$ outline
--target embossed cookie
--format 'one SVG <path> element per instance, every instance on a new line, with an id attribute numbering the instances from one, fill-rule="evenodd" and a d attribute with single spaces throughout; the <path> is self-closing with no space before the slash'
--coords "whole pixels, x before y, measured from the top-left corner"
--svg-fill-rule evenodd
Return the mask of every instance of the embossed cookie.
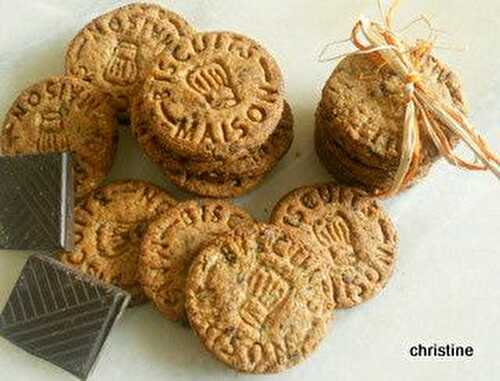
<path id="1" fill-rule="evenodd" d="M 387 170 L 373 167 L 364 164 L 354 159 L 323 131 L 324 129 L 319 121 L 317 120 L 315 134 L 315 146 L 317 154 L 321 162 L 336 180 L 344 184 L 359 188 L 372 195 L 377 194 L 391 186 L 394 180 L 395 172 L 391 170 Z M 419 166 L 415 179 L 401 190 L 409 188 L 416 184 L 419 180 L 427 175 L 433 163 L 429 163 Z"/>
<path id="2" fill-rule="evenodd" d="M 245 155 L 239 159 L 231 159 L 225 162 L 182 161 L 160 144 L 147 123 L 147 115 L 142 110 L 142 104 L 141 97 L 137 97 L 132 104 L 132 130 L 147 157 L 159 166 L 165 177 L 178 187 L 188 192 L 205 197 L 227 198 L 236 197 L 246 193 L 258 186 L 289 149 L 293 139 L 293 117 L 291 113 L 287 113 L 287 106 L 279 127 L 262 146 L 257 149 L 254 153 Z M 198 173 L 198 169 L 204 169 L 208 172 Z M 248 171 L 244 173 L 237 172 L 244 169 Z M 213 169 L 209 168 L 213 165 Z"/>
<path id="3" fill-rule="evenodd" d="M 18 155 L 69 151 L 73 152 L 76 190 L 76 196 L 81 197 L 94 189 L 104 180 L 111 168 L 118 140 L 114 111 L 109 104 L 109 97 L 84 81 L 69 77 L 52 77 L 28 88 L 19 95 L 8 112 L 0 131 L 0 155 Z"/>
<path id="4" fill-rule="evenodd" d="M 264 179 L 267 173 L 253 177 L 248 177 L 242 176 L 229 179 L 225 178 L 206 176 L 203 177 L 199 175 L 187 173 L 186 171 L 165 171 L 164 174 L 167 179 L 179 188 L 185 191 L 202 197 L 221 198 L 232 198 L 241 196 L 249 192 L 259 186 Z"/>
<path id="5" fill-rule="evenodd" d="M 346 58 L 341 61 L 325 85 L 318 112 L 322 117 L 329 118 L 330 122 L 329 130 L 344 149 L 355 152 L 360 161 L 377 168 L 392 168 L 399 164 L 400 152 L 406 102 L 404 95 L 404 83 L 387 67 L 380 68 L 366 55 L 354 55 Z M 429 87 L 447 101 L 463 109 L 464 103 L 461 85 L 457 76 L 439 60 L 429 55 L 422 65 L 422 77 Z M 432 144 L 423 146 L 425 156 L 434 156 L 438 154 Z"/>
<path id="6" fill-rule="evenodd" d="M 332 285 L 322 257 L 313 254 L 309 247 L 281 227 L 263 224 L 240 226 L 230 233 L 219 237 L 196 257 L 190 269 L 186 290 L 186 309 L 190 324 L 207 349 L 223 362 L 238 371 L 256 373 L 267 373 L 278 372 L 297 364 L 314 351 L 326 333 L 334 305 L 332 297 Z"/>
<path id="7" fill-rule="evenodd" d="M 321 146 L 316 150 L 323 153 L 323 162 L 333 162 L 326 168 L 337 167 L 338 171 L 331 171 L 334 175 L 340 172 L 345 172 L 360 183 L 365 184 L 364 189 L 372 194 L 378 189 L 390 184 L 398 167 L 401 155 L 401 145 L 406 104 L 403 81 L 387 66 L 380 67 L 366 55 L 354 55 L 346 58 L 340 62 L 325 85 L 321 100 L 316 111 L 316 126 L 325 137 L 320 140 Z M 462 89 L 460 82 L 456 75 L 440 61 L 429 55 L 423 59 L 421 67 L 421 76 L 426 85 L 445 100 L 465 111 Z M 424 132 L 421 134 L 422 160 L 419 168 L 420 178 L 426 174 L 432 165 L 440 156 L 430 138 Z M 367 177 L 376 172 L 377 182 L 373 181 Z M 456 137 L 450 135 L 452 142 L 456 142 Z M 327 155 L 332 150 L 333 154 Z"/>
<path id="8" fill-rule="evenodd" d="M 177 155 L 161 146 L 157 138 L 152 131 L 142 107 L 142 96 L 134 98 L 131 108 L 133 133 L 146 154 L 154 159 L 161 156 L 162 166 L 171 171 L 184 172 L 200 175 L 201 174 L 215 176 L 228 179 L 241 178 L 242 175 L 255 177 L 264 174 L 274 167 L 288 151 L 293 141 L 294 134 L 293 129 L 294 123 L 292 111 L 289 104 L 285 101 L 281 120 L 273 133 L 264 144 L 240 157 L 231 158 L 227 160 L 196 161 Z"/>
<path id="9" fill-rule="evenodd" d="M 66 55 L 66 73 L 83 79 L 96 85 L 106 92 L 112 95 L 119 110 L 124 112 L 128 106 L 128 100 L 136 90 L 136 86 L 143 81 L 146 71 L 155 57 L 161 53 L 170 51 L 179 38 L 193 34 L 193 29 L 180 16 L 157 5 L 137 3 L 118 8 L 95 19 L 82 29 L 69 44 Z"/>
<path id="10" fill-rule="evenodd" d="M 375 199 L 367 197 L 365 193 L 356 189 L 329 184 L 298 188 L 282 198 L 275 207 L 271 216 L 271 222 L 286 229 L 294 234 L 300 235 L 305 240 L 312 243 L 331 259 L 330 270 L 334 291 L 335 302 L 338 308 L 345 308 L 354 306 L 373 297 L 385 286 L 392 273 L 397 253 L 397 236 L 395 228 L 381 206 Z"/>
<path id="11" fill-rule="evenodd" d="M 163 148 L 154 135 L 146 122 L 139 98 L 136 98 L 131 108 L 133 116 L 132 130 L 134 134 L 146 153 L 153 151 L 162 151 L 162 164 L 170 171 L 192 174 L 216 177 L 223 179 L 237 179 L 243 177 L 256 177 L 270 171 L 288 151 L 293 141 L 294 134 L 293 129 L 293 115 L 289 105 L 285 100 L 285 105 L 281 119 L 276 129 L 264 144 L 243 155 L 225 160 L 200 161 L 187 159 Z M 157 145 L 156 149 L 151 148 L 147 145 Z"/>
<path id="12" fill-rule="evenodd" d="M 234 156 L 263 144 L 275 129 L 281 117 L 283 108 L 283 82 L 280 70 L 273 58 L 259 45 L 251 39 L 234 33 L 224 32 L 210 32 L 179 40 L 171 54 L 162 54 L 147 77 L 144 89 L 144 111 L 151 116 L 150 123 L 153 131 L 162 145 L 178 154 L 192 159 L 219 160 Z"/>
<path id="13" fill-rule="evenodd" d="M 146 294 L 153 302 L 162 314 L 168 318 L 174 320 L 185 319 L 184 307 L 185 301 L 185 285 L 189 267 L 203 245 L 215 238 L 218 234 L 227 233 L 239 225 L 253 222 L 252 217 L 242 209 L 226 202 L 217 200 L 203 200 L 199 201 L 189 201 L 178 204 L 151 224 L 145 234 L 139 264 L 140 279 Z"/>
<path id="14" fill-rule="evenodd" d="M 167 211 L 176 204 L 175 200 L 163 190 L 146 182 L 133 180 L 115 182 L 98 189 L 75 209 L 75 249 L 71 252 L 62 254 L 60 260 L 66 264 L 106 282 L 111 283 L 129 292 L 132 296 L 132 303 L 136 305 L 145 302 L 145 297 L 137 276 L 137 267 L 143 236 L 151 220 L 158 215 Z"/>

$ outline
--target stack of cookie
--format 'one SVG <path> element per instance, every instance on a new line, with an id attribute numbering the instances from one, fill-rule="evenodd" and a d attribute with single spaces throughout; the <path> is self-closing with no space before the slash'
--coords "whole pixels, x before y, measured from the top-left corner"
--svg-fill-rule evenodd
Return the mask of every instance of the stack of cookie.
<path id="1" fill-rule="evenodd" d="M 339 63 L 323 89 L 323 94 L 316 113 L 315 145 L 317 153 L 323 164 L 336 179 L 344 183 L 358 187 L 373 195 L 377 195 L 389 189 L 394 181 L 394 177 L 400 162 L 402 139 L 406 105 L 405 84 L 388 66 L 380 66 L 366 54 L 348 56 Z M 445 100 L 463 110 L 464 104 L 460 82 L 457 77 L 442 63 L 429 54 L 422 63 L 421 76 L 428 87 Z M 428 135 L 423 134 L 421 138 L 421 161 L 416 169 L 416 179 L 409 186 L 426 175 L 433 163 L 441 157 Z M 444 128 L 445 132 L 452 142 L 456 142 L 456 138 Z"/>
<path id="2" fill-rule="evenodd" d="M 159 166 L 167 178 L 182 189 L 199 195 L 211 197 L 232 197 L 240 195 L 255 187 L 288 151 L 293 139 L 293 117 L 289 106 L 285 103 L 283 95 L 283 81 L 279 67 L 266 50 L 253 40 L 235 33 L 223 32 L 209 32 L 179 39 L 170 50 L 163 52 L 157 59 L 146 76 L 142 92 L 134 99 L 131 110 L 133 131 L 146 155 Z"/>

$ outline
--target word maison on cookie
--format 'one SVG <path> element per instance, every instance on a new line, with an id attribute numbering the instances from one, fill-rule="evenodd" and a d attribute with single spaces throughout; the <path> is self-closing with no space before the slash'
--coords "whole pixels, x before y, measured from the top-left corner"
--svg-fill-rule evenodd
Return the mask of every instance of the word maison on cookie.
<path id="1" fill-rule="evenodd" d="M 282 372 L 306 359 L 328 334 L 335 309 L 353 308 L 375 297 L 388 285 L 398 257 L 398 233 L 377 197 L 393 196 L 424 178 L 437 159 L 443 157 L 453 165 L 472 170 L 489 169 L 499 177 L 499 159 L 475 131 L 466 117 L 462 86 L 453 71 L 431 54 L 432 43 L 409 44 L 398 37 L 391 26 L 398 1 L 382 11 L 382 24 L 363 17 L 354 25 L 351 39 L 357 51 L 345 55 L 328 80 L 316 111 L 315 146 L 318 156 L 337 182 L 300 187 L 285 194 L 273 209 L 268 223 L 256 222 L 250 213 L 222 198 L 238 197 L 259 186 L 287 153 L 294 139 L 294 117 L 286 99 L 282 72 L 272 55 L 258 42 L 235 32 L 198 32 L 180 16 L 155 4 L 131 4 L 111 11 L 89 22 L 68 45 L 64 73 L 41 81 L 21 91 L 8 111 L 0 130 L 0 206 L 0 249 L 39 250 L 28 259 L 0 317 L 0 335 L 19 347 L 86 380 L 113 326 L 127 306 L 136 307 L 149 302 L 167 319 L 188 324 L 205 350 L 234 370 L 250 373 Z M 182 190 L 205 198 L 179 202 L 163 188 L 143 180 L 123 180 L 104 183 L 113 165 L 121 128 L 129 127 L 147 159 L 152 161 L 168 181 Z M 462 140 L 476 154 L 477 162 L 468 162 L 453 153 L 453 147 Z"/>

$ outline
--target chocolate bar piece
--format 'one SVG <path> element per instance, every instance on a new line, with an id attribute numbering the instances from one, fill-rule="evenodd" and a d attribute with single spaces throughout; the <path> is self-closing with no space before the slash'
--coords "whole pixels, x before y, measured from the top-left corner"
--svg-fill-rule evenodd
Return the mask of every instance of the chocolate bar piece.
<path id="1" fill-rule="evenodd" d="M 73 250 L 73 208 L 74 202 L 73 187 L 73 173 L 71 163 L 71 155 L 67 153 L 48 154 L 8 157 L 0 157 L 0 249 L 27 250 L 34 250 L 52 252 Z"/>
<path id="2" fill-rule="evenodd" d="M 14 344 L 32 354 L 48 361 L 64 369 L 83 380 L 88 377 L 97 359 L 99 353 L 114 324 L 128 304 L 130 297 L 128 293 L 116 287 L 105 284 L 76 270 L 67 267 L 53 258 L 42 255 L 33 255 L 26 263 L 18 280 L 0 317 L 0 334 Z"/>

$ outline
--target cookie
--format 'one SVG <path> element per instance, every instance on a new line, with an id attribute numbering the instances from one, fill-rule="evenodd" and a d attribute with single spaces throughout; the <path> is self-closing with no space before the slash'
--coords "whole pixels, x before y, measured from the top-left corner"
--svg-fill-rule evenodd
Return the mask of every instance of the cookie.
<path id="1" fill-rule="evenodd" d="M 282 158 L 288 151 L 293 141 L 294 134 L 293 129 L 294 124 L 292 111 L 286 100 L 281 120 L 273 133 L 263 145 L 256 148 L 240 157 L 231 158 L 227 160 L 201 161 L 192 160 L 176 155 L 170 151 L 163 150 L 162 160 L 166 168 L 172 171 L 180 172 L 185 171 L 191 174 L 210 176 L 215 176 L 219 178 L 230 179 L 241 178 L 243 174 L 246 177 L 256 177 L 264 174 L 270 171 Z M 137 113 L 138 117 L 132 119 L 136 120 L 132 128 L 137 139 L 141 146 L 152 144 L 160 146 L 157 138 L 153 135 L 147 124 L 142 121 L 137 121 L 138 118 L 144 119 L 144 115 L 139 106 L 132 106 L 132 112 Z M 146 146 L 143 151 L 149 151 Z"/>
<path id="2" fill-rule="evenodd" d="M 238 225 L 252 223 L 253 219 L 248 213 L 238 207 L 223 201 L 215 200 L 203 200 L 199 201 L 189 201 L 178 204 L 151 224 L 145 234 L 142 247 L 142 253 L 139 263 L 139 269 L 140 279 L 146 294 L 153 302 L 163 315 L 172 320 L 180 320 L 185 318 L 184 306 L 185 302 L 185 286 L 189 267 L 202 246 L 220 234 L 229 232 Z"/>
<path id="3" fill-rule="evenodd" d="M 355 306 L 371 298 L 381 291 L 392 274 L 397 254 L 397 233 L 390 219 L 379 202 L 357 189 L 328 184 L 309 186 L 296 189 L 282 198 L 272 211 L 271 222 L 286 229 L 294 234 L 302 236 L 305 241 L 310 242 L 330 258 L 330 272 L 333 285 L 335 302 L 338 308 L 346 308 Z"/>
<path id="4" fill-rule="evenodd" d="M 272 57 L 257 42 L 238 34 L 227 32 L 210 32 L 179 40 L 173 49 L 172 54 L 162 54 L 147 77 L 144 88 L 144 111 L 151 116 L 150 121 L 152 130 L 163 146 L 181 156 L 204 160 L 222 160 L 259 146 L 265 142 L 278 124 L 283 111 L 283 81 L 280 69 Z"/>
<path id="5" fill-rule="evenodd" d="M 132 297 L 132 305 L 142 304 L 146 299 L 137 276 L 137 265 L 141 249 L 142 239 L 149 224 L 156 216 L 169 210 L 176 202 L 170 195 L 163 190 L 147 182 L 134 180 L 115 182 L 98 189 L 75 209 L 75 249 L 71 252 L 63 253 L 59 259 L 64 263 L 108 283 L 113 284 L 129 292 Z"/>
<path id="6" fill-rule="evenodd" d="M 352 157 L 352 154 L 346 151 L 329 136 L 324 132 L 324 128 L 321 122 L 317 119 L 315 134 L 315 145 L 317 154 L 321 162 L 328 171 L 339 181 L 344 184 L 360 188 L 370 195 L 378 195 L 390 187 L 394 181 L 395 171 L 373 167 L 367 165 Z M 417 170 L 416 175 L 412 181 L 400 189 L 401 192 L 411 187 L 417 183 L 428 174 L 433 163 L 428 160 L 425 163 L 421 163 Z"/>
<path id="7" fill-rule="evenodd" d="M 193 35 L 194 31 L 182 17 L 157 5 L 137 3 L 118 8 L 93 20 L 80 31 L 69 44 L 66 55 L 66 73 L 80 78 L 97 86 L 107 93 L 112 94 L 115 105 L 119 111 L 125 111 L 128 106 L 129 99 L 144 80 L 145 74 L 151 63 L 161 52 L 169 52 L 181 37 Z"/>
<path id="8" fill-rule="evenodd" d="M 186 171 L 170 171 L 168 170 L 163 172 L 166 178 L 176 186 L 184 191 L 203 197 L 220 198 L 232 198 L 241 196 L 251 191 L 261 184 L 267 173 L 253 177 L 248 177 L 242 176 L 238 178 L 229 179 L 209 176 L 201 177 L 199 175 L 187 173 Z"/>
<path id="9" fill-rule="evenodd" d="M 213 243 L 202 250 L 195 259 L 189 272 L 186 289 L 186 310 L 190 324 L 207 349 L 220 360 L 240 372 L 261 373 L 279 372 L 297 364 L 313 352 L 326 334 L 334 305 L 332 295 L 332 285 L 322 257 L 314 254 L 307 245 L 282 228 L 265 224 L 239 226 L 230 233 L 219 237 Z"/>
<path id="10" fill-rule="evenodd" d="M 323 141 L 322 129 L 317 125 L 314 132 L 315 150 L 320 162 L 328 172 L 332 175 L 335 180 L 341 184 L 358 188 L 368 192 L 376 192 L 378 189 L 367 184 L 362 183 L 353 177 L 353 175 L 346 170 L 340 163 L 337 157 L 328 151 L 326 146 Z"/>
<path id="11" fill-rule="evenodd" d="M 182 190 L 204 197 L 229 198 L 240 196 L 250 191 L 258 186 L 279 161 L 282 156 L 289 150 L 293 137 L 293 131 L 287 130 L 294 125 L 288 117 L 283 122 L 286 129 L 278 131 L 269 138 L 273 140 L 267 142 L 251 156 L 244 156 L 245 163 L 241 164 L 241 168 L 245 167 L 250 170 L 250 174 L 242 173 L 235 173 L 240 165 L 234 160 L 230 160 L 226 166 L 234 173 L 226 173 L 219 170 L 203 173 L 190 172 L 189 168 L 193 165 L 199 168 L 203 166 L 207 167 L 212 164 L 208 162 L 192 162 L 184 167 L 178 163 L 173 163 L 173 155 L 159 143 L 157 138 L 152 132 L 147 121 L 147 114 L 141 112 L 141 97 L 134 99 L 132 106 L 132 130 L 146 156 L 158 166 L 167 179 Z M 261 164 L 262 168 L 252 167 L 252 163 Z"/>
<path id="12" fill-rule="evenodd" d="M 104 180 L 111 168 L 116 150 L 118 140 L 117 127 L 113 110 L 109 103 L 109 98 L 88 83 L 75 78 L 63 77 L 52 77 L 29 87 L 18 96 L 8 112 L 0 132 L 0 154 L 8 156 L 69 151 L 73 153 L 73 160 L 75 176 L 76 197 L 80 198 L 94 189 Z"/>
<path id="13" fill-rule="evenodd" d="M 318 112 L 323 120 L 329 122 L 324 127 L 327 134 L 333 138 L 345 151 L 350 152 L 361 162 L 372 167 L 393 170 L 397 169 L 400 159 L 406 100 L 404 93 L 405 83 L 387 66 L 380 67 L 367 55 L 352 55 L 342 60 L 336 68 L 324 87 L 322 98 L 318 107 Z M 464 103 L 461 85 L 457 76 L 439 60 L 429 55 L 423 61 L 421 68 L 421 76 L 426 85 L 446 101 L 464 110 Z M 422 155 L 425 160 L 435 160 L 439 154 L 427 135 L 422 135 Z"/>

